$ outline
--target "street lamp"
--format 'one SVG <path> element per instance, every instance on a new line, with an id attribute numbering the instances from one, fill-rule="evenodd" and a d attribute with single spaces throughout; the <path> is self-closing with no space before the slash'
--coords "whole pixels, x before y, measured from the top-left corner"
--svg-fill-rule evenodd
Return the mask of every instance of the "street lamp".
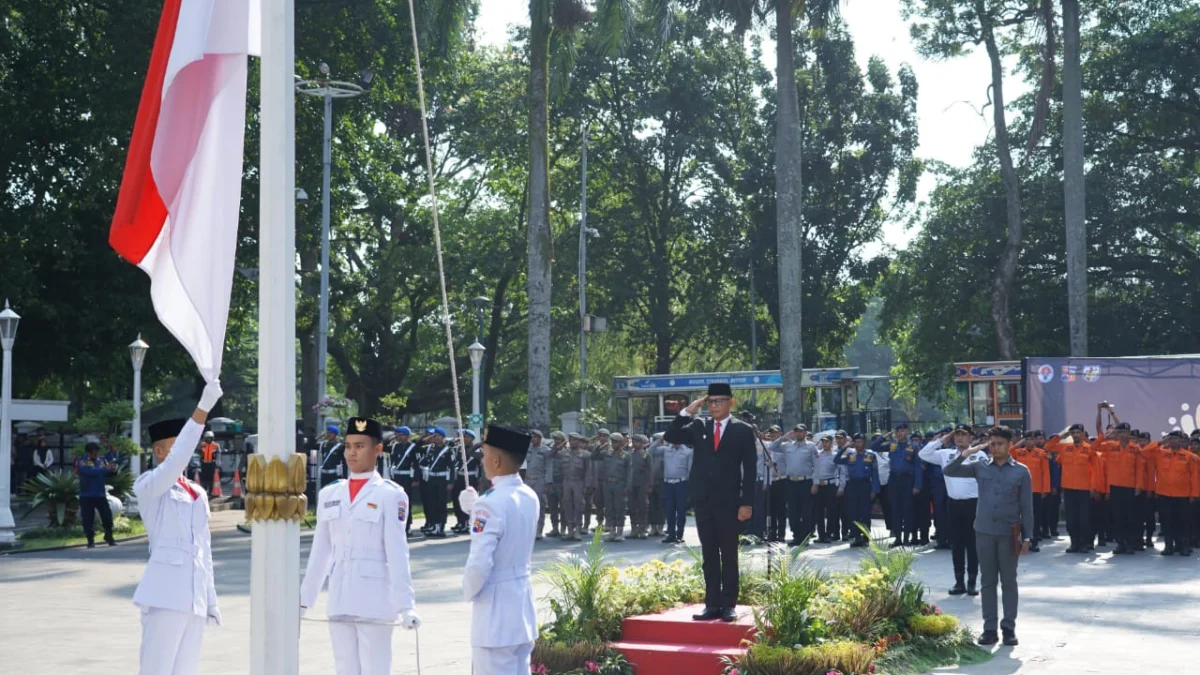
<path id="1" fill-rule="evenodd" d="M 3 349 L 2 382 L 0 389 L 0 548 L 11 548 L 16 544 L 15 523 L 11 508 L 11 473 L 12 460 L 11 433 L 12 429 L 11 410 L 12 391 L 11 378 L 12 363 L 11 352 L 17 331 L 20 316 L 11 310 L 6 298 L 4 311 L 0 311 L 0 345 Z"/>
<path id="2" fill-rule="evenodd" d="M 365 93 L 363 86 L 348 82 L 336 81 L 329 79 L 330 67 L 323 62 L 319 66 L 320 77 L 308 80 L 297 79 L 295 85 L 296 91 L 301 94 L 322 98 L 324 103 L 321 259 L 320 294 L 316 399 L 319 403 L 325 397 L 326 384 L 329 289 L 331 146 L 332 99 L 355 98 Z M 373 76 L 370 71 L 363 71 L 359 80 L 368 86 Z M 318 406 L 317 428 L 324 428 L 324 414 Z M 297 198 L 307 199 L 307 194 L 298 189 Z"/>
<path id="3" fill-rule="evenodd" d="M 142 449 L 141 440 L 141 410 L 142 406 L 141 387 L 141 371 L 149 345 L 141 339 L 140 333 L 136 340 L 128 346 L 134 373 L 133 388 L 133 396 L 134 418 L 131 434 L 131 439 L 135 447 L 135 451 L 130 461 L 130 471 L 135 478 L 140 475 Z"/>
<path id="4" fill-rule="evenodd" d="M 491 299 L 483 296 L 480 296 L 473 299 L 472 302 L 477 311 L 477 341 L 483 342 L 483 330 L 484 310 L 492 303 Z"/>
<path id="5" fill-rule="evenodd" d="M 482 421 L 481 414 L 480 369 L 485 352 L 485 346 L 478 341 L 474 341 L 468 348 L 472 369 L 472 411 L 471 428 L 476 434 L 476 438 L 479 438 L 480 429 Z"/>

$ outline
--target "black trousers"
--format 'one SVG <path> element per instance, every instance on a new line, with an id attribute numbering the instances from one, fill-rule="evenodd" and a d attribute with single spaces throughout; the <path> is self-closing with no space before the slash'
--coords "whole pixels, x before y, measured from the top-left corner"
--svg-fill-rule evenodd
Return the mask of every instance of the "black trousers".
<path id="1" fill-rule="evenodd" d="M 1140 516 L 1141 514 L 1140 522 L 1142 526 L 1142 535 L 1149 540 L 1154 536 L 1156 528 L 1156 513 L 1160 506 L 1160 500 L 1161 498 L 1143 493 L 1140 497 Z"/>
<path id="2" fill-rule="evenodd" d="M 974 521 L 976 516 L 977 499 L 948 499 L 948 515 L 950 523 L 950 534 L 955 582 L 962 583 L 965 574 L 970 581 L 974 582 L 978 576 L 979 562 L 975 539 Z"/>
<path id="3" fill-rule="evenodd" d="M 469 523 L 470 514 L 463 511 L 459 504 L 459 496 L 466 489 L 467 485 L 465 476 L 458 476 L 455 481 L 451 499 L 456 519 L 456 525 L 462 527 L 466 527 Z M 545 503 L 541 506 L 545 510 Z"/>
<path id="4" fill-rule="evenodd" d="M 1091 537 L 1090 520 L 1090 495 L 1089 490 L 1063 489 L 1066 517 L 1066 525 L 1071 548 L 1087 548 Z"/>
<path id="5" fill-rule="evenodd" d="M 770 518 L 769 527 L 766 533 L 768 539 L 777 540 L 782 540 L 786 537 L 788 514 L 789 481 L 785 478 L 773 482 L 770 487 L 769 494 L 769 502 Z"/>
<path id="6" fill-rule="evenodd" d="M 841 511 L 837 493 L 838 487 L 834 484 L 818 486 L 818 492 L 816 496 L 814 512 L 814 518 L 819 538 L 826 540 L 839 536 L 839 530 Z"/>
<path id="7" fill-rule="evenodd" d="M 432 477 L 428 482 L 428 503 L 424 505 L 426 522 L 432 525 L 440 525 L 444 527 L 448 518 L 447 493 L 448 480 Z"/>
<path id="8" fill-rule="evenodd" d="M 1062 497 L 1061 493 L 1049 493 L 1043 496 L 1042 504 L 1043 512 L 1042 517 L 1045 536 L 1058 536 Z"/>
<path id="9" fill-rule="evenodd" d="M 206 495 L 211 495 L 212 493 L 214 475 L 216 468 L 215 462 L 207 462 L 201 464 L 201 484 L 204 489 Z"/>
<path id="10" fill-rule="evenodd" d="M 1113 535 L 1118 544 L 1128 547 L 1132 546 L 1140 537 L 1137 520 L 1139 515 L 1134 489 L 1129 487 L 1112 486 L 1110 503 L 1113 523 Z"/>
<path id="11" fill-rule="evenodd" d="M 1033 493 L 1034 537 L 1035 542 L 1045 537 L 1044 532 L 1044 495 L 1039 493 Z"/>
<path id="12" fill-rule="evenodd" d="M 735 608 L 739 594 L 738 540 L 740 528 L 737 518 L 738 504 L 715 504 L 707 500 L 694 503 L 695 521 L 701 544 L 702 564 L 705 582 L 705 605 L 710 608 Z"/>
<path id="13" fill-rule="evenodd" d="M 1190 506 L 1188 497 L 1163 497 L 1158 497 L 1163 533 L 1167 545 L 1178 550 L 1187 546 L 1186 540 L 1189 535 Z"/>
<path id="14" fill-rule="evenodd" d="M 1110 501 L 1105 499 L 1105 495 L 1097 492 L 1097 497 L 1091 500 L 1090 507 L 1090 519 L 1091 531 L 1087 538 L 1089 545 L 1094 541 L 1105 542 L 1111 538 L 1110 517 Z"/>
<path id="15" fill-rule="evenodd" d="M 893 525 L 891 503 L 889 485 L 882 485 L 878 494 L 877 499 L 881 509 L 886 528 L 894 534 Z"/>
<path id="16" fill-rule="evenodd" d="M 109 504 L 106 497 L 79 497 L 79 506 L 85 535 L 90 543 L 94 538 L 94 523 L 95 511 L 99 510 L 106 540 L 112 539 L 113 517 Z"/>
<path id="17" fill-rule="evenodd" d="M 918 494 L 913 496 L 914 521 L 917 531 L 922 532 L 926 532 L 930 529 L 932 522 L 932 513 L 933 497 L 931 488 L 927 486 L 922 488 Z"/>
<path id="18" fill-rule="evenodd" d="M 789 478 L 784 480 L 788 483 L 788 516 L 791 526 L 792 535 L 795 540 L 801 541 L 813 534 L 813 509 L 812 480 L 793 481 Z"/>
<path id="19" fill-rule="evenodd" d="M 398 475 L 393 478 L 404 490 L 408 498 L 409 504 L 406 523 L 405 525 L 406 533 L 410 530 L 413 518 L 412 513 L 415 502 L 413 488 L 414 479 L 410 476 Z"/>

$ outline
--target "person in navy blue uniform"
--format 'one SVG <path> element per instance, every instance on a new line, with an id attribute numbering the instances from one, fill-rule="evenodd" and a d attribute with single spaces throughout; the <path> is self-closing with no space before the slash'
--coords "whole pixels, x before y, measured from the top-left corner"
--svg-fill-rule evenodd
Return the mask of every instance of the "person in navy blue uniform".
<path id="1" fill-rule="evenodd" d="M 866 438 L 862 433 L 856 433 L 853 437 L 853 443 L 838 450 L 834 462 L 847 468 L 847 480 L 844 496 L 847 509 L 856 524 L 856 532 L 850 547 L 865 547 L 869 543 L 867 534 L 870 530 L 872 500 L 880 489 L 878 466 L 878 456 L 874 451 L 866 449 Z"/>
<path id="2" fill-rule="evenodd" d="M 88 548 L 94 548 L 94 525 L 95 511 L 100 510 L 102 524 L 105 533 L 104 540 L 110 546 L 117 545 L 113 536 L 113 516 L 106 497 L 105 480 L 108 475 L 116 472 L 116 463 L 101 459 L 99 443 L 90 442 L 85 445 L 85 455 L 76 460 L 76 469 L 79 476 L 79 505 Z"/>
<path id="3" fill-rule="evenodd" d="M 932 519 L 935 530 L 936 549 L 950 549 L 948 509 L 948 498 L 945 480 L 940 463 L 923 462 L 922 469 L 922 478 L 932 503 Z M 930 432 L 925 437 L 926 442 L 934 440 L 938 435 L 948 433 L 952 428 L 948 426 L 937 432 Z M 928 543 L 928 533 L 922 533 L 922 543 Z"/>
<path id="4" fill-rule="evenodd" d="M 889 479 L 889 496 L 891 504 L 893 547 L 917 544 L 917 527 L 913 497 L 920 494 L 923 484 L 922 463 L 917 454 L 917 450 L 908 439 L 908 423 L 901 423 L 895 428 L 893 441 L 881 440 L 871 449 L 887 454 L 890 466 Z"/>

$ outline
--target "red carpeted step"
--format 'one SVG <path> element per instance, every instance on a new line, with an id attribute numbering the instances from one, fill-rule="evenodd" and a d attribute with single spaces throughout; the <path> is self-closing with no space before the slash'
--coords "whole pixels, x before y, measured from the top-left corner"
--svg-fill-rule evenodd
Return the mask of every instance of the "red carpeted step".
<path id="1" fill-rule="evenodd" d="M 745 652 L 744 641 L 753 639 L 755 629 L 752 610 L 748 607 L 737 607 L 738 621 L 728 623 L 721 621 L 693 621 L 692 615 L 703 611 L 703 606 L 693 605 L 674 609 L 658 614 L 625 618 L 622 627 L 622 641 L 613 644 L 635 667 L 636 675 L 720 675 L 723 669 L 722 657 L 737 657 Z"/>
<path id="2" fill-rule="evenodd" d="M 721 675 L 724 668 L 722 656 L 734 658 L 744 653 L 744 648 L 688 644 L 657 644 L 634 642 L 617 642 L 610 646 L 623 653 L 628 661 L 633 664 L 636 675 Z"/>
<path id="3" fill-rule="evenodd" d="M 627 642 L 639 642 L 669 644 L 685 644 L 738 647 L 744 639 L 752 639 L 755 627 L 751 608 L 743 606 L 737 608 L 738 621 L 730 623 L 719 621 L 692 621 L 692 615 L 702 612 L 704 608 L 699 604 L 674 609 L 658 614 L 631 617 L 624 620 L 622 626 L 622 641 Z"/>

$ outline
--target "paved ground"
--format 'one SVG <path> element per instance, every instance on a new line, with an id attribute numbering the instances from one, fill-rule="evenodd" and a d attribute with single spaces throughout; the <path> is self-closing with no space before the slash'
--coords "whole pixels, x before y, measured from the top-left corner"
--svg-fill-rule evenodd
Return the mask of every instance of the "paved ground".
<path id="1" fill-rule="evenodd" d="M 1021 562 L 1022 601 L 1018 630 L 1022 646 L 1000 649 L 991 662 L 955 672 L 990 675 L 1017 673 L 1080 673 L 1193 672 L 1200 657 L 1200 557 L 1121 556 L 1067 556 L 1059 542 Z M 31 675 L 67 673 L 135 673 L 140 631 L 138 613 L 130 602 L 147 553 L 144 541 L 118 547 L 0 556 L 0 651 L 4 672 Z M 467 640 L 471 610 L 461 598 L 460 573 L 468 546 L 465 536 L 446 540 L 413 543 L 412 564 L 420 614 L 423 618 L 421 664 L 426 675 L 468 675 L 470 671 Z M 249 537 L 233 529 L 241 514 L 214 514 L 214 557 L 225 627 L 207 630 L 200 674 L 245 673 L 249 650 Z M 978 599 L 952 598 L 946 594 L 951 575 L 949 552 L 930 550 L 919 555 L 918 574 L 931 588 L 931 599 L 978 630 Z M 324 675 L 334 672 L 326 625 L 304 621 L 301 634 L 301 674 Z M 611 546 L 626 562 L 637 563 L 663 555 L 667 548 L 654 540 L 625 542 Z M 843 545 L 816 548 L 810 554 L 814 562 L 834 569 L 855 565 L 858 556 Z M 396 631 L 394 674 L 416 673 L 414 635 Z M 547 539 L 536 550 L 535 565 L 543 565 L 562 552 L 583 548 Z M 694 529 L 687 538 L 696 544 Z"/>

